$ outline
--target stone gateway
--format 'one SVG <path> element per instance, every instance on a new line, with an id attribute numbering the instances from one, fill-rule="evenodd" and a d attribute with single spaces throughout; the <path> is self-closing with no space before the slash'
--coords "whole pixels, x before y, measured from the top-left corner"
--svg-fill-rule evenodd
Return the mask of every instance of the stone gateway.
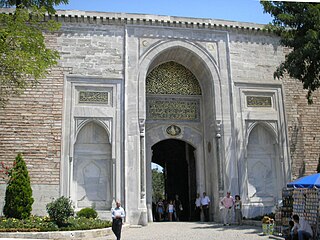
<path id="1" fill-rule="evenodd" d="M 47 45 L 58 50 L 61 56 L 58 66 L 50 70 L 48 77 L 22 95 L 11 99 L 5 108 L 0 110 L 0 158 L 9 165 L 19 151 L 23 153 L 30 174 L 34 197 L 33 214 L 46 215 L 45 204 L 62 195 L 71 197 L 77 211 L 85 207 L 94 207 L 102 217 L 111 218 L 110 208 L 120 199 L 126 212 L 126 222 L 144 225 L 153 220 L 152 211 L 152 191 L 151 162 L 163 166 L 166 182 L 166 197 L 173 199 L 177 193 L 183 205 L 181 220 L 192 220 L 196 193 L 206 192 L 211 199 L 210 220 L 220 221 L 219 202 L 227 191 L 241 196 L 244 216 L 249 217 L 270 213 L 281 198 L 281 190 L 291 178 L 315 172 L 319 157 L 320 123 L 309 119 L 317 119 L 320 105 L 316 96 L 314 105 L 308 106 L 300 83 L 293 79 L 273 80 L 273 73 L 288 51 L 279 45 L 279 39 L 272 33 L 265 31 L 264 25 L 216 20 L 133 14 L 72 11 L 58 11 L 56 16 L 49 16 L 61 22 L 62 26 L 58 32 L 46 35 Z M 1 182 L 0 200 L 3 207 L 5 182 Z"/>

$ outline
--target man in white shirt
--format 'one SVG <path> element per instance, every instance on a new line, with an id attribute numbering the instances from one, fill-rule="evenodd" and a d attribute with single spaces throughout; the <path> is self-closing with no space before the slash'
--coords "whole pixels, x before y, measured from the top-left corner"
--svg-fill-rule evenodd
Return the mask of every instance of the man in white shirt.
<path id="1" fill-rule="evenodd" d="M 209 208 L 210 200 L 208 196 L 207 197 L 206 192 L 203 192 L 203 197 L 201 199 L 201 206 L 204 216 L 204 218 L 205 222 L 209 222 Z"/>
<path id="2" fill-rule="evenodd" d="M 230 225 L 231 223 L 232 209 L 234 204 L 234 200 L 230 192 L 227 192 L 226 196 L 221 200 L 221 204 L 222 204 L 224 208 L 223 208 L 224 226 L 226 225 Z"/>
<path id="3" fill-rule="evenodd" d="M 303 217 L 300 217 L 296 214 L 292 216 L 292 218 L 294 222 L 294 226 L 292 230 L 292 238 L 293 240 L 293 236 L 296 234 L 298 235 L 298 239 L 301 240 L 308 239 L 312 238 L 313 234 L 313 233 L 312 229 L 310 225 Z"/>
<path id="4" fill-rule="evenodd" d="M 117 239 L 118 240 L 120 240 L 121 235 L 121 231 L 123 222 L 123 218 L 125 217 L 125 212 L 123 208 L 122 209 L 121 204 L 119 200 L 117 200 L 116 203 L 116 207 L 111 209 L 112 217 L 112 230 L 115 235 Z"/>
<path id="5" fill-rule="evenodd" d="M 195 203 L 195 219 L 196 221 L 200 221 L 201 220 L 200 216 L 201 218 L 201 198 L 199 193 L 197 193 Z"/>

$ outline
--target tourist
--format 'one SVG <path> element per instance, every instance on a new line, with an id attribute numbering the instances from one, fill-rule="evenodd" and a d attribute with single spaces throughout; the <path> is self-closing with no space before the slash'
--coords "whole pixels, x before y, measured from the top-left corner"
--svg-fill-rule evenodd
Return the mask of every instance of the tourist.
<path id="1" fill-rule="evenodd" d="M 195 201 L 195 219 L 196 221 L 200 221 L 201 219 L 201 198 L 199 193 L 197 193 Z"/>
<path id="2" fill-rule="evenodd" d="M 175 210 L 175 215 L 176 221 L 179 221 L 181 216 L 181 212 L 183 211 L 183 207 L 181 201 L 179 199 L 179 195 L 176 194 L 175 197 L 174 204 L 173 202 Z"/>
<path id="3" fill-rule="evenodd" d="M 209 208 L 210 200 L 208 196 L 207 197 L 206 192 L 203 192 L 203 197 L 201 199 L 201 208 L 203 212 L 204 217 L 204 221 L 207 222 L 209 221 Z"/>
<path id="4" fill-rule="evenodd" d="M 116 207 L 111 209 L 112 217 L 112 230 L 115 235 L 117 239 L 118 240 L 120 240 L 121 235 L 121 231 L 124 217 L 125 217 L 125 212 L 123 208 L 122 209 L 121 204 L 119 200 L 117 200 L 116 203 Z"/>
<path id="5" fill-rule="evenodd" d="M 156 208 L 157 210 L 157 205 L 153 200 L 152 202 L 152 209 L 153 221 L 155 222 L 157 219 L 157 215 L 156 212 L 157 214 Z"/>
<path id="6" fill-rule="evenodd" d="M 292 218 L 294 222 L 294 226 L 291 232 L 292 240 L 296 234 L 297 235 L 299 240 L 309 239 L 313 237 L 313 233 L 312 229 L 310 225 L 303 217 L 300 217 L 296 214 L 292 216 Z"/>
<path id="7" fill-rule="evenodd" d="M 162 218 L 164 213 L 164 205 L 162 199 L 160 198 L 157 204 L 156 210 L 158 214 L 158 220 L 161 221 L 164 219 Z"/>
<path id="8" fill-rule="evenodd" d="M 233 197 L 232 197 L 230 192 L 228 191 L 225 197 L 221 200 L 221 204 L 223 205 L 223 212 L 224 222 L 224 226 L 229 225 L 230 227 L 231 222 L 232 210 L 233 204 L 234 206 L 234 201 Z"/>
<path id="9" fill-rule="evenodd" d="M 289 221 L 289 229 L 286 229 L 283 231 L 285 240 L 298 240 L 298 239 L 297 235 L 293 235 L 296 237 L 294 238 L 292 238 L 293 233 L 292 235 L 291 233 L 293 232 L 294 228 L 293 229 L 294 225 L 294 221 L 290 220 Z"/>
<path id="10" fill-rule="evenodd" d="M 238 225 L 242 225 L 242 203 L 239 195 L 235 195 L 234 209 L 235 211 L 235 221 Z"/>
<path id="11" fill-rule="evenodd" d="M 172 217 L 174 212 L 174 207 L 173 202 L 174 201 L 170 200 L 168 205 L 167 208 L 167 212 L 169 216 L 169 221 L 172 221 Z"/>

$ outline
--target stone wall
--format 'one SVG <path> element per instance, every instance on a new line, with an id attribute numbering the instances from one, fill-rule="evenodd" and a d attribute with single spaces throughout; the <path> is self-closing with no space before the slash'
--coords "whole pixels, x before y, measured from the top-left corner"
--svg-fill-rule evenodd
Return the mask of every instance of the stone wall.
<path id="1" fill-rule="evenodd" d="M 320 123 L 319 119 L 320 107 L 320 91 L 318 90 L 314 93 L 313 104 L 309 105 L 306 98 L 307 91 L 303 90 L 302 83 L 297 80 L 287 78 L 283 80 L 283 84 L 285 91 L 285 101 L 288 133 L 292 167 L 292 175 L 293 179 L 300 177 L 304 175 L 309 175 L 315 173 L 317 169 L 318 160 L 320 156 Z"/>
<path id="2" fill-rule="evenodd" d="M 295 179 L 302 176 L 311 174 L 316 172 L 318 162 L 320 155 L 320 124 L 319 120 L 320 106 L 320 92 L 319 90 L 314 93 L 314 104 L 308 105 L 306 97 L 307 91 L 303 90 L 302 83 L 297 80 L 286 78 L 282 80 L 273 80 L 273 74 L 277 67 L 284 58 L 284 56 L 287 52 L 287 49 L 279 46 L 278 38 L 272 34 L 252 32 L 245 34 L 243 30 L 239 31 L 230 31 L 230 56 L 233 81 L 237 82 L 250 83 L 268 82 L 277 84 L 282 83 L 283 85 L 285 108 L 289 146 L 290 150 L 292 178 Z"/>
<path id="3" fill-rule="evenodd" d="M 62 118 L 64 69 L 59 67 L 51 70 L 48 77 L 39 81 L 37 87 L 31 89 L 27 89 L 24 94 L 18 97 L 11 98 L 7 105 L 4 109 L 0 109 L 0 159 L 8 166 L 12 166 L 13 161 L 19 152 L 23 154 L 28 170 L 35 200 L 33 209 L 36 214 L 45 213 L 45 204 L 49 202 L 54 198 L 59 196 L 60 172 L 61 150 Z M 4 192 L 0 194 L 1 198 L 0 207 L 4 199 Z"/>
<path id="4" fill-rule="evenodd" d="M 234 82 L 257 83 L 280 83 L 273 79 L 273 69 L 284 59 L 284 55 L 282 49 L 279 45 L 279 39 L 271 33 L 259 31 L 237 30 L 229 31 L 230 37 L 230 52 L 231 68 L 232 78 Z"/>
<path id="5" fill-rule="evenodd" d="M 123 76 L 124 52 L 123 41 L 124 43 L 124 27 L 115 25 L 97 25 L 82 23 L 74 25 L 63 24 L 60 31 L 59 35 L 56 40 L 57 43 L 56 48 L 60 53 L 61 56 L 60 61 L 60 65 L 64 67 L 68 67 L 72 68 L 70 75 L 98 77 L 106 77 L 111 79 L 115 78 L 119 78 Z"/>
<path id="6" fill-rule="evenodd" d="M 45 79 L 40 81 L 36 88 L 27 89 L 24 94 L 18 97 L 11 98 L 7 105 L 4 109 L 0 109 L 0 159 L 10 166 L 18 153 L 22 153 L 26 162 L 32 183 L 35 184 L 50 184 L 59 185 L 61 146 L 61 133 L 63 94 L 63 81 L 64 73 L 62 68 L 55 68 L 50 71 L 50 75 Z"/>

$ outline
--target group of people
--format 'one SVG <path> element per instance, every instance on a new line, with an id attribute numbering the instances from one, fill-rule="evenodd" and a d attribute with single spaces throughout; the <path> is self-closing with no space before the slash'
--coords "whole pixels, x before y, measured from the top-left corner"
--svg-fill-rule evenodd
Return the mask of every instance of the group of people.
<path id="1" fill-rule="evenodd" d="M 234 209 L 235 217 L 235 222 L 240 225 L 242 224 L 242 203 L 239 195 L 235 195 L 234 199 L 228 191 L 226 195 L 220 202 L 223 213 L 224 226 L 231 224 L 232 213 Z M 178 195 L 176 195 L 174 200 L 164 201 L 160 198 L 156 207 L 156 211 L 159 217 L 159 222 L 167 218 L 170 221 L 174 220 L 179 221 L 180 214 L 183 209 L 181 202 Z M 312 229 L 310 225 L 304 218 L 297 215 L 292 215 L 292 221 L 289 222 L 291 230 L 286 240 L 304 240 L 312 238 L 313 234 Z M 123 221 L 125 216 L 125 212 L 121 205 L 120 201 L 116 201 L 116 207 L 111 209 L 112 217 L 112 230 L 118 240 L 120 240 Z M 202 212 L 204 217 L 204 221 L 209 222 L 209 209 L 210 199 L 204 191 L 202 198 L 198 192 L 195 202 L 195 212 L 196 220 L 200 222 Z"/>
<path id="2" fill-rule="evenodd" d="M 290 233 L 286 238 L 286 240 L 307 240 L 312 238 L 313 236 L 313 232 L 311 227 L 309 223 L 302 217 L 297 216 L 299 215 L 294 214 L 291 221 L 289 221 L 290 228 Z"/>
<path id="3" fill-rule="evenodd" d="M 176 194 L 174 200 L 170 199 L 171 200 L 164 200 L 160 198 L 154 207 L 154 212 L 158 213 L 155 215 L 154 213 L 154 220 L 161 221 L 167 220 L 170 221 L 174 221 L 172 220 L 179 221 L 180 219 L 180 217 L 183 210 L 183 207 L 178 195 Z"/>
<path id="4" fill-rule="evenodd" d="M 221 200 L 220 205 L 221 203 L 221 208 L 223 212 L 223 218 L 224 226 L 229 225 L 231 224 L 232 214 L 233 210 L 235 214 L 235 220 L 236 224 L 241 225 L 242 225 L 242 204 L 241 199 L 239 195 L 235 195 L 235 199 L 231 196 L 231 192 L 228 191 L 225 197 Z"/>
<path id="5" fill-rule="evenodd" d="M 203 213 L 205 223 L 209 221 L 209 211 L 210 199 L 206 194 L 206 192 L 203 192 L 203 196 L 201 198 L 199 193 L 197 193 L 197 194 L 195 202 L 195 215 L 196 221 L 200 221 L 201 219 L 201 210 Z"/>

